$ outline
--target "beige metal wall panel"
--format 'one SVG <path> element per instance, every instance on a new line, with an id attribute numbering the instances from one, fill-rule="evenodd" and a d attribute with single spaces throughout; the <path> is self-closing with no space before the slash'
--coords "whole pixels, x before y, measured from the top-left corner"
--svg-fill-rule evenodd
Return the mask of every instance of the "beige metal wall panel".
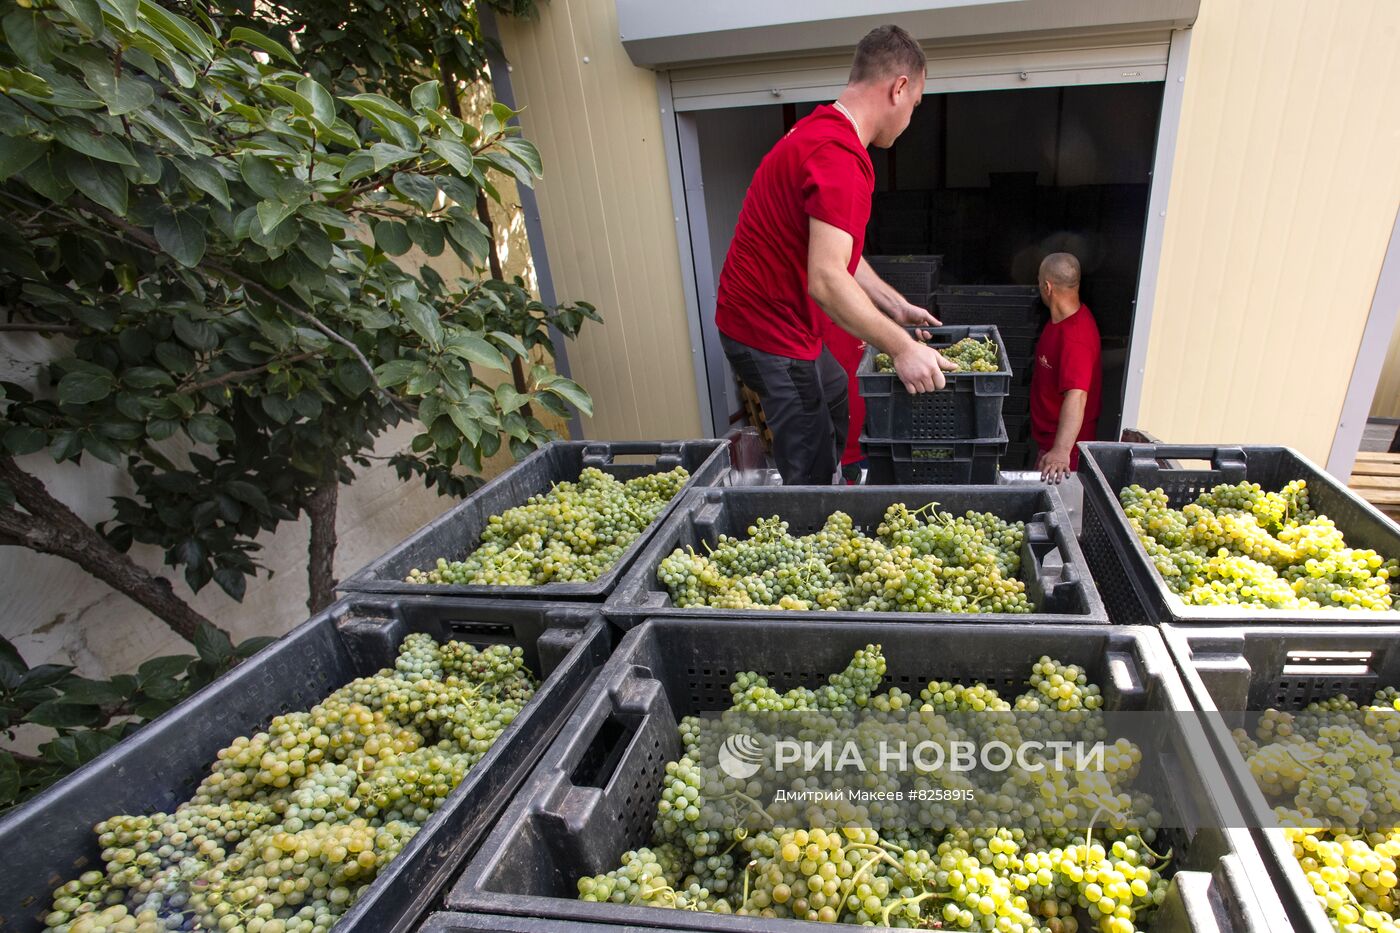
<path id="1" fill-rule="evenodd" d="M 568 351 L 572 375 L 594 396 L 594 416 L 583 421 L 587 437 L 605 439 L 653 439 L 697 436 L 701 433 L 676 236 L 654 73 L 632 65 L 619 42 L 612 0 L 552 0 L 539 6 L 538 20 L 500 20 L 503 42 L 526 136 L 540 148 L 545 170 L 537 191 L 553 283 L 559 300 L 588 300 L 597 306 L 606 323 L 588 326 Z"/>
<path id="2" fill-rule="evenodd" d="M 1370 416 L 1374 418 L 1383 418 L 1400 419 L 1400 326 L 1397 326 L 1392 336 L 1382 374 L 1376 390 L 1370 410 Z"/>
<path id="3" fill-rule="evenodd" d="M 1400 4 L 1389 0 L 1310 2 L 1303 0 L 1204 0 L 1193 33 L 1159 277 L 1155 294 L 1139 425 L 1171 441 L 1284 442 L 1326 463 L 1400 198 L 1400 54 Z"/>

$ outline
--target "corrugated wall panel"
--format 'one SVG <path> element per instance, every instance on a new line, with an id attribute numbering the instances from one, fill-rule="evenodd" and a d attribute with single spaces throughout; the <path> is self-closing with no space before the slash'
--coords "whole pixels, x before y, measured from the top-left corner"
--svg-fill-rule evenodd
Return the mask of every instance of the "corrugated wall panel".
<path id="1" fill-rule="evenodd" d="M 611 439 L 694 437 L 701 431 L 654 73 L 632 66 L 619 42 L 612 0 L 553 0 L 540 5 L 537 21 L 501 20 L 502 39 L 520 103 L 525 133 L 541 150 L 546 173 L 537 190 L 555 290 L 560 300 L 587 300 L 597 305 L 606 324 L 588 327 L 568 355 L 574 377 L 594 395 L 595 415 L 583 423 L 588 437 Z"/>
<path id="2" fill-rule="evenodd" d="M 1389 0 L 1352 0 L 1338 4 L 1285 0 L 1204 0 L 1193 32 L 1165 237 L 1151 328 L 1139 425 L 1171 441 L 1284 442 L 1320 462 L 1327 460 L 1400 196 L 1400 95 L 1400 5 Z"/>

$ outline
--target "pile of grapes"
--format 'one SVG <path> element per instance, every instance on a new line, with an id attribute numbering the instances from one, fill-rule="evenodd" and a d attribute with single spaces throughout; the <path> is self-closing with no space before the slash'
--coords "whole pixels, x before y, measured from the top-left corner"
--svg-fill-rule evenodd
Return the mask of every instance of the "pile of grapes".
<path id="1" fill-rule="evenodd" d="M 1234 734 L 1237 745 L 1293 845 L 1294 853 L 1314 892 L 1339 933 L 1400 930 L 1397 920 L 1397 862 L 1400 858 L 1400 770 L 1394 760 L 1400 756 L 1400 693 L 1390 687 L 1376 694 L 1371 704 L 1363 707 L 1344 696 L 1311 705 L 1297 715 L 1270 709 L 1257 722 L 1253 736 L 1238 728 Z"/>
<path id="2" fill-rule="evenodd" d="M 1189 605 L 1236 605 L 1282 609 L 1337 608 L 1380 611 L 1391 609 L 1400 598 L 1400 562 L 1369 549 L 1348 548 L 1340 530 L 1327 517 L 1312 510 L 1305 480 L 1294 480 L 1278 492 L 1266 492 L 1256 483 L 1217 486 L 1180 510 L 1171 508 L 1165 492 L 1160 488 L 1149 491 L 1135 484 L 1118 493 L 1129 522 L 1169 588 Z"/>
<path id="3" fill-rule="evenodd" d="M 57 888 L 45 927 L 58 933 L 229 931 L 236 933 L 327 933 L 477 763 L 534 694 L 536 684 L 518 648 L 500 645 L 479 649 L 461 642 L 436 643 L 430 635 L 412 634 L 404 642 L 394 668 L 348 683 L 308 711 L 278 715 L 264 732 L 238 738 L 222 751 L 191 799 L 170 813 L 113 816 L 96 826 L 104 869 L 89 871 Z"/>
<path id="4" fill-rule="evenodd" d="M 999 372 L 1001 368 L 997 344 L 988 337 L 981 338 L 967 337 L 939 351 L 945 358 L 958 364 L 958 372 Z M 876 372 L 885 373 L 896 372 L 890 354 L 878 353 L 874 360 Z"/>
<path id="5" fill-rule="evenodd" d="M 556 582 L 590 582 L 606 572 L 681 490 L 690 474 L 683 468 L 641 476 L 624 482 L 596 468 L 584 468 L 577 482 L 558 482 L 547 494 L 532 496 L 524 504 L 490 518 L 477 549 L 460 562 L 439 558 L 432 570 L 411 569 L 405 582 L 417 584 L 534 585 Z"/>
<path id="6" fill-rule="evenodd" d="M 959 517 L 938 510 L 936 502 L 914 510 L 898 502 L 887 509 L 874 537 L 861 532 L 844 511 L 831 514 L 820 531 L 800 538 L 790 534 L 788 524 L 776 516 L 760 520 L 748 528 L 746 540 L 722 536 L 703 556 L 690 548 L 676 550 L 660 563 L 657 574 L 677 607 L 749 608 L 929 612 L 1027 613 L 1035 611 L 1018 576 L 1025 533 L 1024 522 L 1008 522 L 990 513 L 969 512 Z"/>
<path id="7" fill-rule="evenodd" d="M 717 735 L 689 717 L 679 724 L 684 756 L 667 764 L 650 846 L 626 852 L 618 869 L 576 881 L 580 900 L 861 925 L 1031 933 L 1072 933 L 1091 924 L 1104 933 L 1130 933 L 1147 925 L 1168 891 L 1171 852 L 1154 852 L 1160 819 L 1150 797 L 1133 788 L 1141 766 L 1141 752 L 1125 740 L 1110 743 L 1106 768 L 1090 773 L 1060 769 L 999 771 L 973 804 L 919 812 L 917 820 L 888 820 L 877 817 L 878 805 L 756 803 L 756 785 L 699 763 L 716 761 Z M 1064 734 L 1083 727 L 1102 707 L 1102 696 L 1080 669 L 1043 657 L 1033 666 L 1027 692 L 1009 702 L 984 685 L 928 684 L 917 698 L 896 688 L 879 693 L 887 665 L 878 645 L 869 645 L 819 690 L 799 688 L 781 694 L 756 673 L 742 673 L 731 686 L 732 714 L 794 711 L 824 712 L 833 720 L 861 711 L 921 711 L 932 715 L 904 717 L 927 730 L 947 726 L 949 718 L 990 723 L 988 730 L 1004 740 Z M 907 789 L 911 775 L 882 769 L 859 776 L 860 786 L 883 792 L 899 781 Z M 948 789 L 971 778 L 935 771 L 922 780 Z M 986 711 L 1036 713 L 1033 717 L 988 717 Z M 816 717 L 803 715 L 804 729 L 812 728 Z"/>

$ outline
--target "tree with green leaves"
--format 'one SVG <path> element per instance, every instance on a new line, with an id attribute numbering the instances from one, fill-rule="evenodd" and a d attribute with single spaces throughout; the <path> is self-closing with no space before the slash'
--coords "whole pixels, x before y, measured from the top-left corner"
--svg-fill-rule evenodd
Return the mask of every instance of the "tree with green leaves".
<path id="1" fill-rule="evenodd" d="M 538 153 L 509 123 L 513 112 L 498 103 L 475 125 L 459 116 L 457 73 L 416 82 L 399 100 L 341 77 L 323 81 L 308 52 L 217 11 L 138 0 L 2 0 L 0 9 L 0 200 L 9 222 L 0 231 L 0 329 L 43 335 L 53 355 L 37 385 L 0 384 L 0 541 L 70 559 L 142 605 L 190 642 L 216 637 L 224 662 L 236 654 L 225 635 L 125 552 L 135 543 L 156 545 L 195 591 L 212 582 L 237 599 L 258 567 L 256 536 L 305 511 L 312 514 L 313 607 L 330 600 L 335 490 L 367 458 L 376 436 L 404 420 L 420 424 L 411 449 L 392 458 L 397 470 L 457 496 L 471 489 L 484 460 L 506 443 L 517 458 L 554 435 L 535 414 L 592 410 L 585 390 L 549 369 L 554 333 L 571 339 L 595 313 L 587 303 L 542 306 L 518 282 L 504 282 L 481 208 L 503 174 L 528 185 L 541 171 Z M 116 499 L 113 518 L 93 528 L 55 498 L 18 458 L 43 451 L 57 462 L 105 461 L 127 469 L 134 494 Z M 430 257 L 453 253 L 467 269 L 497 273 L 450 278 L 408 258 L 416 250 Z M 63 702 L 60 680 L 25 687 L 61 692 L 38 703 Z M 116 718 L 142 714 L 125 699 Z"/>

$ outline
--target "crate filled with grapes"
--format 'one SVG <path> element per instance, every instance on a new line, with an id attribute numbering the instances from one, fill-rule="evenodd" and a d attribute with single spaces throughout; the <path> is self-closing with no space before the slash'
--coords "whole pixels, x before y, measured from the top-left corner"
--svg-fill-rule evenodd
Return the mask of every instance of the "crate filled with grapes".
<path id="1" fill-rule="evenodd" d="M 973 624 L 846 624 L 810 619 L 785 626 L 677 617 L 655 619 L 629 632 L 487 841 L 470 861 L 425 929 L 435 931 L 618 928 L 727 931 L 799 931 L 812 922 L 904 928 L 1035 933 L 1287 930 L 1249 831 L 1239 826 L 1228 787 L 1158 633 L 1150 628 Z M 1058 741 L 1077 748 L 1093 734 L 1108 756 L 1083 767 L 1030 750 Z M 983 766 L 960 769 L 932 751 L 962 744 Z M 1015 763 L 1001 768 L 983 754 L 997 745 L 1015 749 Z"/>
<path id="2" fill-rule="evenodd" d="M 340 584 L 341 592 L 602 601 L 685 489 L 720 483 L 729 468 L 728 443 L 722 439 L 667 442 L 555 441 L 526 458 Z"/>
<path id="3" fill-rule="evenodd" d="M 1292 449 L 1272 446 L 1196 446 L 1094 442 L 1080 445 L 1085 508 L 1081 543 L 1113 620 L 1127 623 L 1400 625 L 1400 526 Z"/>
<path id="4" fill-rule="evenodd" d="M 1400 892 L 1396 891 L 1400 843 L 1400 711 L 1400 627 L 1368 627 L 1264 626 L 1245 629 L 1168 625 L 1162 631 L 1233 788 L 1239 798 L 1262 855 L 1276 879 L 1294 929 L 1311 933 L 1356 933 L 1400 930 Z"/>
<path id="5" fill-rule="evenodd" d="M 928 343 L 960 365 L 957 371 L 947 373 L 946 388 L 932 392 L 909 394 L 895 372 L 892 360 L 872 346 L 867 348 L 856 373 L 860 394 L 866 401 L 865 435 L 877 441 L 997 438 L 1001 433 L 1002 404 L 1011 389 L 1012 370 L 997 327 L 989 325 L 948 327 L 910 328 L 912 335 L 929 337 Z"/>
<path id="6" fill-rule="evenodd" d="M 336 930 L 387 933 L 412 930 L 459 861 L 478 845 L 607 656 L 611 646 L 607 625 L 591 605 L 349 596 L 332 606 L 0 820 L 0 846 L 7 859 L 0 881 L 0 929 L 29 933 L 224 931 L 290 933 Z"/>
<path id="7" fill-rule="evenodd" d="M 740 487 L 694 491 L 680 504 L 605 604 L 605 614 L 624 629 L 655 615 L 735 615 L 755 619 L 792 620 L 820 612 L 841 619 L 876 621 L 943 619 L 955 621 L 1002 620 L 1102 624 L 1108 621 L 1058 492 L 1046 486 L 863 486 L 859 487 Z"/>

